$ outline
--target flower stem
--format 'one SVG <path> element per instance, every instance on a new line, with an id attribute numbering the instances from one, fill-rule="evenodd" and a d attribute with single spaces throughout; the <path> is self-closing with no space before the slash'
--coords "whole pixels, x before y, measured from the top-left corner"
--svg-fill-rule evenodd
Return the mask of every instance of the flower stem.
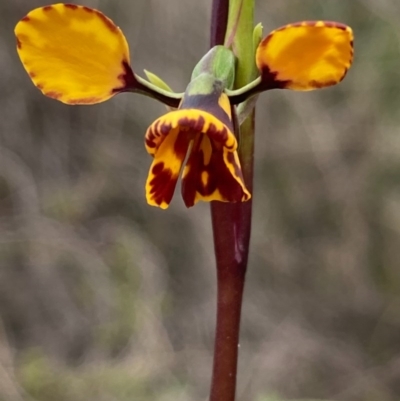
<path id="1" fill-rule="evenodd" d="M 217 268 L 217 320 L 214 353 L 214 362 L 210 401 L 234 401 L 235 397 L 237 366 L 241 307 L 247 262 L 248 248 L 250 233 L 251 209 L 251 200 L 243 204 L 228 204 L 213 202 L 211 207 Z"/>
<path id="2" fill-rule="evenodd" d="M 217 319 L 214 352 L 214 363 L 210 397 L 210 401 L 234 401 L 235 397 L 241 308 L 249 248 L 252 208 L 252 200 L 242 203 L 231 203 L 211 202 L 211 212 L 217 270 Z M 221 31 L 227 36 L 226 43 L 229 47 L 232 43 L 238 51 L 238 69 L 235 84 L 236 88 L 246 85 L 254 78 L 254 53 L 251 49 L 251 55 L 247 62 L 241 61 L 248 57 L 248 47 L 252 47 L 253 11 L 254 0 L 213 0 L 211 36 L 211 46 L 222 44 Z M 239 157 L 241 161 L 243 174 L 247 188 L 252 192 L 254 137 L 254 111 L 240 128 L 240 142 Z M 228 15 L 228 20 L 219 17 Z M 243 41 L 248 41 L 246 46 Z"/>
<path id="3" fill-rule="evenodd" d="M 228 17 L 229 5 L 229 0 L 213 0 L 212 7 L 211 24 L 210 47 L 211 48 L 217 45 L 223 45 L 227 28 Z"/>

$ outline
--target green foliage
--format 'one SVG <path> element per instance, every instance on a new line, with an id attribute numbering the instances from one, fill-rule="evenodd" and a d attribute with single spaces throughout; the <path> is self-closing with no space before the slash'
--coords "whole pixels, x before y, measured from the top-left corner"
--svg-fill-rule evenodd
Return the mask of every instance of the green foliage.
<path id="1" fill-rule="evenodd" d="M 172 383 L 154 392 L 152 384 L 143 379 L 138 372 L 130 372 L 124 364 L 95 364 L 84 367 L 71 368 L 60 366 L 46 358 L 39 350 L 32 350 L 22 357 L 20 369 L 18 373 L 21 383 L 29 396 L 41 401 L 90 401 L 95 400 L 100 401 L 114 399 L 120 401 L 125 401 L 151 399 L 155 401 L 162 400 L 172 400 L 184 394 L 184 388 L 176 383 Z"/>

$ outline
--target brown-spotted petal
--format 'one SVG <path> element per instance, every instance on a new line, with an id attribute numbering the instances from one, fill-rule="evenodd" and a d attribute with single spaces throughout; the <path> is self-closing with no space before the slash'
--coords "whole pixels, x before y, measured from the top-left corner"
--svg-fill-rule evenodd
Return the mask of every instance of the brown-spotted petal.
<path id="1" fill-rule="evenodd" d="M 232 151 L 237 149 L 237 142 L 235 137 L 228 126 L 222 122 L 211 113 L 197 109 L 182 109 L 167 113 L 156 120 L 147 130 L 145 138 L 145 143 L 146 149 L 150 155 L 155 155 L 158 149 L 170 132 L 176 130 L 184 132 L 193 139 L 195 134 L 203 134 L 207 135 L 215 141 L 221 144 Z"/>
<path id="2" fill-rule="evenodd" d="M 146 185 L 146 197 L 149 204 L 165 208 L 169 205 L 188 150 L 191 143 L 194 150 L 201 143 L 202 151 L 210 153 L 212 143 L 215 150 L 221 154 L 221 160 L 231 158 L 230 154 L 238 162 L 236 153 L 237 145 L 236 139 L 229 127 L 213 115 L 203 110 L 195 109 L 183 109 L 170 112 L 159 118 L 148 128 L 145 138 L 145 145 L 148 153 L 154 157 Z M 217 164 L 213 163 L 209 166 L 210 174 L 214 174 L 213 168 L 219 169 Z M 192 150 L 190 155 L 195 155 L 199 152 Z M 236 175 L 235 165 L 232 169 Z M 217 199 L 215 193 L 213 199 Z M 191 164 L 195 163 L 193 158 Z"/>
<path id="3" fill-rule="evenodd" d="M 199 201 L 207 201 L 240 202 L 249 200 L 251 196 L 244 183 L 238 155 L 236 151 L 231 151 L 215 142 L 207 136 L 201 136 L 195 140 L 182 176 L 182 196 L 186 206 L 191 207 Z"/>
<path id="4" fill-rule="evenodd" d="M 183 163 L 185 159 L 190 142 L 190 138 L 178 129 L 173 129 L 168 134 L 158 148 L 151 166 L 149 172 L 146 184 L 146 195 L 147 201 L 150 205 L 160 207 L 164 209 L 168 207 L 173 196 L 176 184 L 180 174 Z"/>
<path id="5" fill-rule="evenodd" d="M 121 30 L 107 17 L 99 11 L 87 7 L 70 4 L 54 4 L 33 10 L 16 25 L 15 32 L 17 39 L 17 50 L 23 64 L 34 84 L 46 95 L 68 104 L 92 104 L 101 102 L 108 99 L 118 92 L 123 91 L 135 85 L 135 79 L 130 67 L 129 50 L 126 40 Z"/>
<path id="6" fill-rule="evenodd" d="M 353 57 L 353 34 L 351 28 L 340 23 L 324 21 L 307 21 L 284 26 L 270 33 L 258 46 L 256 54 L 256 63 L 262 77 L 263 85 L 266 89 L 273 88 L 284 88 L 296 90 L 310 90 L 335 85 L 343 79 L 352 63 Z"/>

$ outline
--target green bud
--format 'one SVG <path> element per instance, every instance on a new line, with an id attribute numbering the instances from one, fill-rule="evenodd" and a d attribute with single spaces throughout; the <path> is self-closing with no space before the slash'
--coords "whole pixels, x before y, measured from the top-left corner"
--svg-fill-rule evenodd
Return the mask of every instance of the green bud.
<path id="1" fill-rule="evenodd" d="M 218 80 L 222 81 L 224 88 L 232 89 L 234 83 L 235 73 L 235 57 L 232 51 L 223 46 L 215 46 L 200 60 L 194 69 L 192 75 L 191 80 L 196 79 L 200 74 L 206 73 L 214 77 L 214 80 Z"/>

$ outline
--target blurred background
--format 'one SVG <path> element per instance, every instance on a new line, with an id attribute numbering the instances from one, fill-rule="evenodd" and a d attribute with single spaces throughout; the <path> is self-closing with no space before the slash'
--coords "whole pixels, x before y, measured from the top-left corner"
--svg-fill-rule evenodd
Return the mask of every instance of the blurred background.
<path id="1" fill-rule="evenodd" d="M 44 97 L 31 83 L 17 56 L 13 31 L 16 22 L 32 9 L 49 3 L 41 0 L 1 0 L 0 11 L 0 401 L 194 401 L 207 399 L 210 384 L 215 316 L 215 273 L 208 204 L 185 209 L 178 191 L 167 212 L 146 205 L 143 189 L 151 159 L 144 150 L 143 137 L 147 126 L 166 109 L 159 103 L 131 94 L 122 94 L 103 104 L 92 106 L 67 106 Z M 274 91 L 263 94 L 258 102 L 253 233 L 242 320 L 238 389 L 239 401 L 306 400 L 365 401 L 400 401 L 400 73 L 399 0 L 270 0 L 257 2 L 255 22 L 262 21 L 265 33 L 291 21 L 319 19 L 336 20 L 351 25 L 355 33 L 355 62 L 344 82 L 334 88 L 305 93 Z M 147 0 L 83 0 L 79 3 L 102 10 L 122 28 L 130 45 L 133 67 L 138 74 L 145 68 L 163 77 L 177 91 L 184 91 L 194 65 L 208 49 L 211 1 Z"/>

